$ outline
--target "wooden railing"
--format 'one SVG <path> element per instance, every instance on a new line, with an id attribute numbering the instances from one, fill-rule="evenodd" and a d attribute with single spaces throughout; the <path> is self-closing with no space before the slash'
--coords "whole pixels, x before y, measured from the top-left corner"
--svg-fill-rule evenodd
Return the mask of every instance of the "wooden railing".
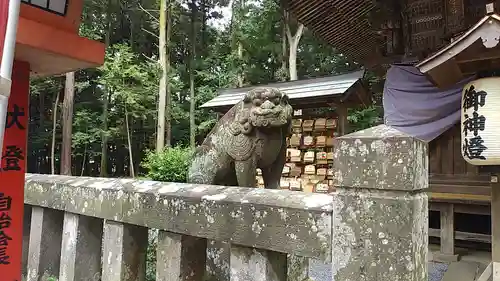
<path id="1" fill-rule="evenodd" d="M 51 276 L 59 280 L 143 281 L 146 277 L 146 255 L 148 244 L 148 229 L 159 229 L 156 253 L 156 281 L 203 280 L 206 273 L 207 241 L 229 241 L 229 280 L 248 281 L 287 280 L 287 254 L 318 259 L 332 263 L 332 281 L 359 280 L 427 280 L 427 198 L 423 190 L 427 185 L 426 146 L 393 130 L 380 126 L 367 131 L 340 138 L 336 156 L 340 159 L 335 165 L 338 187 L 334 194 L 308 194 L 300 192 L 158 182 L 140 180 L 93 178 L 30 174 L 26 176 L 25 199 L 24 256 L 23 261 L 24 275 L 28 281 L 48 280 Z"/>

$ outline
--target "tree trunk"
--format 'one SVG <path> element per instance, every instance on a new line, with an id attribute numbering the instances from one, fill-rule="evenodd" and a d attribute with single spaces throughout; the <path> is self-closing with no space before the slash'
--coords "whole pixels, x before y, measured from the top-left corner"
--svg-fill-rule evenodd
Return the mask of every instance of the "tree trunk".
<path id="1" fill-rule="evenodd" d="M 195 122 L 195 103 L 196 105 L 195 96 L 195 87 L 194 83 L 196 66 L 195 65 L 196 55 L 195 50 L 196 52 L 196 17 L 197 13 L 196 8 L 196 2 L 197 1 L 193 0 L 191 4 L 191 52 L 190 75 L 190 115 L 189 113 L 190 119 L 190 144 L 191 148 L 195 148 L 196 125 Z"/>
<path id="2" fill-rule="evenodd" d="M 241 62 L 243 58 L 243 46 L 240 40 L 238 43 L 238 48 L 237 50 L 238 58 Z M 238 78 L 237 76 L 238 83 L 238 87 L 243 87 L 244 83 L 244 76 L 243 69 L 242 71 L 238 73 Z"/>
<path id="3" fill-rule="evenodd" d="M 288 40 L 289 46 L 289 68 L 290 80 L 298 80 L 296 60 L 297 62 L 297 53 L 298 47 L 304 28 L 304 24 L 299 24 L 296 32 L 293 37 L 290 29 L 289 16 L 285 11 L 285 20 L 286 32 Z"/>
<path id="4" fill-rule="evenodd" d="M 206 39 L 207 23 L 207 13 L 209 12 L 210 8 L 211 7 L 207 7 L 207 3 L 205 2 L 208 0 L 202 0 L 201 3 L 201 11 L 202 15 L 201 26 L 202 24 L 201 33 L 201 40 L 200 45 L 203 50 L 206 50 L 205 45 L 207 41 Z M 206 52 L 204 52 L 203 56 L 205 56 Z"/>
<path id="5" fill-rule="evenodd" d="M 51 173 L 55 175 L 55 148 L 56 136 L 57 116 L 58 106 L 60 95 L 60 91 L 58 91 L 56 97 L 54 104 L 53 113 L 53 123 L 51 151 Z"/>
<path id="6" fill-rule="evenodd" d="M 108 149 L 108 111 L 111 95 L 110 89 L 104 87 L 105 96 L 103 100 L 103 104 L 102 119 L 103 127 L 101 137 L 101 154 L 100 169 L 99 173 L 101 177 L 107 177 Z M 112 26 L 111 14 L 112 10 L 112 0 L 108 0 L 107 15 L 107 31 L 105 39 L 105 43 L 106 49 L 110 45 L 110 41 Z"/>
<path id="7" fill-rule="evenodd" d="M 45 109 L 44 96 L 45 96 L 43 91 L 41 91 L 39 97 L 39 127 L 37 131 L 38 131 L 40 135 L 44 133 L 45 130 L 44 125 L 44 117 Z M 37 165 L 36 170 L 38 173 L 42 173 L 40 167 L 41 169 L 40 161 L 37 160 L 41 158 L 42 158 L 45 153 L 48 149 L 48 145 L 43 145 L 43 149 L 39 149 L 36 153 L 37 157 L 36 156 L 37 161 Z M 28 172 L 28 165 L 30 161 L 25 161 L 26 165 L 26 169 Z"/>
<path id="8" fill-rule="evenodd" d="M 166 36 L 167 7 L 167 0 L 160 0 L 160 7 L 159 40 L 159 52 L 160 64 L 162 71 L 160 80 L 159 91 L 158 119 L 157 129 L 157 133 L 156 150 L 158 152 L 164 149 L 165 143 L 165 127 L 167 95 L 167 90 L 168 76 L 166 58 L 167 49 Z"/>
<path id="9" fill-rule="evenodd" d="M 241 40 L 240 31 L 241 33 L 241 27 L 243 19 L 243 14 L 244 16 L 243 10 L 245 6 L 245 0 L 238 0 L 240 1 L 233 0 L 231 9 L 232 11 L 230 27 L 231 36 L 232 44 L 232 52 L 236 51 L 236 54 L 239 61 L 238 63 L 241 64 L 243 59 L 243 44 Z M 236 76 L 236 87 L 243 87 L 245 78 L 244 75 L 244 69 L 242 68 L 238 72 Z"/>
<path id="10" fill-rule="evenodd" d="M 280 80 L 284 81 L 288 80 L 286 79 L 287 67 L 287 32 L 286 34 L 287 28 L 286 29 L 287 24 L 286 19 L 287 18 L 283 17 L 282 40 L 282 47 L 281 62 L 282 60 L 281 73 L 282 77 L 280 77 Z"/>
<path id="11" fill-rule="evenodd" d="M 74 88 L 75 82 L 74 71 L 66 74 L 65 90 L 64 95 L 62 117 L 62 138 L 61 161 L 61 174 L 66 175 L 71 175 L 71 169 L 72 139 L 72 128 L 73 112 L 74 92 Z"/>
<path id="12" fill-rule="evenodd" d="M 294 44 L 292 45 L 290 45 L 289 64 L 289 70 L 290 80 L 297 80 L 298 78 L 296 61 L 297 59 L 297 50 L 298 46 Z"/>
<path id="13" fill-rule="evenodd" d="M 84 174 L 85 167 L 86 165 L 87 149 L 87 145 L 84 146 L 84 151 L 82 163 L 81 168 L 81 172 L 80 176 L 83 176 Z"/>
<path id="14" fill-rule="evenodd" d="M 172 5 L 169 0 L 167 0 L 167 20 L 166 43 L 165 66 L 165 70 L 167 74 L 166 79 L 166 105 L 165 114 L 166 146 L 169 147 L 171 146 L 172 136 L 172 129 L 171 125 L 172 113 L 172 100 L 170 82 L 170 67 L 171 69 L 170 60 L 170 45 L 172 29 Z"/>
<path id="15" fill-rule="evenodd" d="M 103 177 L 107 177 L 108 149 L 108 114 L 108 109 L 111 95 L 108 90 L 107 92 L 106 90 L 106 95 L 104 99 L 102 115 L 103 130 L 102 134 L 101 153 L 100 176 Z"/>
<path id="16" fill-rule="evenodd" d="M 240 0 L 240 4 L 238 12 L 238 28 L 240 34 L 241 32 L 241 27 L 244 13 L 243 10 L 245 6 L 245 0 Z M 243 60 L 243 49 L 242 38 L 238 37 L 237 55 L 240 62 Z M 244 69 L 241 69 L 241 72 L 238 73 L 238 87 L 241 87 L 240 88 L 244 86 L 244 78 L 245 80 L 244 73 Z"/>
<path id="17" fill-rule="evenodd" d="M 130 163 L 129 166 L 130 175 L 133 179 L 135 177 L 134 166 L 133 155 L 132 151 L 131 136 L 129 125 L 129 121 L 127 108 L 125 105 L 125 119 L 127 135 L 128 148 L 129 154 Z"/>

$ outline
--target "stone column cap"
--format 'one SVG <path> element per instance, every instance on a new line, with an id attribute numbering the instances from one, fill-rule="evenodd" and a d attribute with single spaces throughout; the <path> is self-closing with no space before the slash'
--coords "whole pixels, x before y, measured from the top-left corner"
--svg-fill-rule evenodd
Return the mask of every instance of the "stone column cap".
<path id="1" fill-rule="evenodd" d="M 356 188 L 409 191 L 420 190 L 428 188 L 428 158 L 427 143 L 386 125 L 381 125 L 336 138 L 334 144 L 334 162 L 333 166 L 335 178 L 335 187 L 340 188 Z"/>

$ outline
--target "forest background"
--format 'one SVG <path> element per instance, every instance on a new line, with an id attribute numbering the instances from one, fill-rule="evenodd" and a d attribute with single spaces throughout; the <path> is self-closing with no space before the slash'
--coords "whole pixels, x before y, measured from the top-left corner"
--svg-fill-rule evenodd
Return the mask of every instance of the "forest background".
<path id="1" fill-rule="evenodd" d="M 322 41 L 283 11 L 275 0 L 86 0 L 80 32 L 83 36 L 104 42 L 107 46 L 105 64 L 100 68 L 83 70 L 55 77 L 31 79 L 31 91 L 28 154 L 28 173 L 51 173 L 81 176 L 124 177 L 145 175 L 158 180 L 182 181 L 190 149 L 201 143 L 216 121 L 216 113 L 198 107 L 215 96 L 220 88 L 230 88 L 338 74 L 359 69 L 360 66 L 349 62 L 331 46 Z M 369 127 L 380 122 L 381 108 L 374 98 L 374 104 L 368 108 L 349 111 L 349 120 L 354 130 Z M 371 76 L 369 83 L 376 97 L 380 97 L 378 89 L 382 78 Z"/>

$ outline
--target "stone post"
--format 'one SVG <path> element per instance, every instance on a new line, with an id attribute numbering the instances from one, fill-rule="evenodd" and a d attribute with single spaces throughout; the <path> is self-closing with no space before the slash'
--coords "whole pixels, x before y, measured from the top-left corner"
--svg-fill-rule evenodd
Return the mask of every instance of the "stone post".
<path id="1" fill-rule="evenodd" d="M 28 250 L 27 272 L 26 281 L 32 281 L 45 280 L 49 278 L 57 278 L 59 275 L 61 247 L 64 212 L 57 210 L 32 206 L 32 210 L 30 228 L 30 234 Z"/>
<path id="2" fill-rule="evenodd" d="M 202 281 L 205 275 L 206 263 L 206 257 L 205 253 L 207 248 L 207 240 L 203 238 L 199 238 L 191 236 L 178 234 L 160 230 L 158 235 L 157 254 L 156 281 Z"/>
<path id="3" fill-rule="evenodd" d="M 22 267 L 21 265 L 22 273 L 22 278 L 26 279 L 27 281 L 28 265 L 29 250 L 30 234 L 31 224 L 32 206 L 26 204 L 24 205 L 23 222 L 23 232 L 22 255 Z"/>
<path id="4" fill-rule="evenodd" d="M 388 280 L 427 281 L 428 229 L 428 202 L 425 190 L 428 186 L 428 161 L 427 144 L 385 125 L 381 125 L 372 128 L 337 138 L 334 147 L 335 158 L 334 167 L 336 182 L 333 204 L 332 240 L 332 273 L 334 281 L 357 280 L 361 281 Z"/>
<path id="5" fill-rule="evenodd" d="M 61 249 L 60 269 L 58 281 L 76 281 L 80 280 L 93 281 L 101 280 L 101 253 L 103 229 L 103 220 L 101 219 L 88 216 L 82 216 L 72 213 L 66 212 L 64 215 L 64 222 Z"/>
<path id="6" fill-rule="evenodd" d="M 287 281 L 287 254 L 264 250 L 260 250 L 253 248 L 243 247 L 236 245 L 231 245 L 230 254 L 230 280 L 241 281 Z"/>
<path id="7" fill-rule="evenodd" d="M 148 229 L 144 227 L 112 221 L 106 220 L 104 224 L 103 255 L 102 281 L 144 281 L 146 273 L 146 257 L 148 242 Z"/>

